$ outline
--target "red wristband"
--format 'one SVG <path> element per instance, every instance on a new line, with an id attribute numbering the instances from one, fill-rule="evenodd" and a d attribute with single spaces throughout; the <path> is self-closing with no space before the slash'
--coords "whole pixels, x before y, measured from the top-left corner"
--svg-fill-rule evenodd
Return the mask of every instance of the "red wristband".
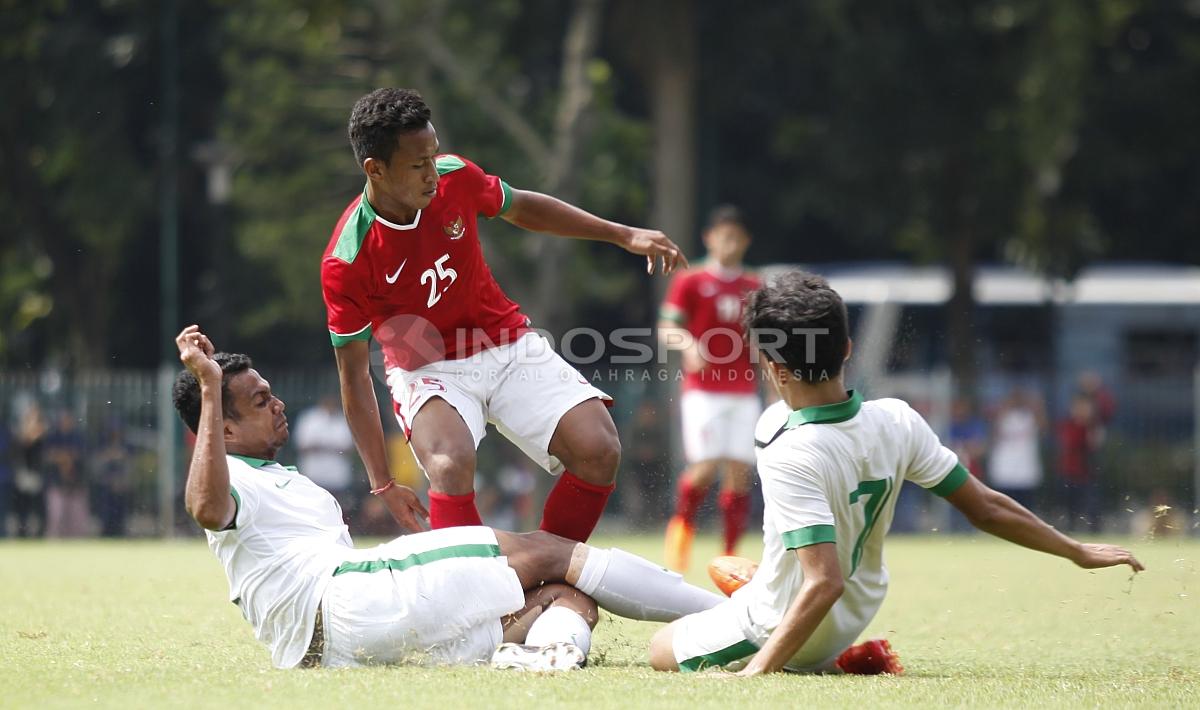
<path id="1" fill-rule="evenodd" d="M 382 486 L 370 490 L 371 495 L 380 495 L 392 488 L 395 484 L 395 480 L 390 478 L 387 483 Z"/>

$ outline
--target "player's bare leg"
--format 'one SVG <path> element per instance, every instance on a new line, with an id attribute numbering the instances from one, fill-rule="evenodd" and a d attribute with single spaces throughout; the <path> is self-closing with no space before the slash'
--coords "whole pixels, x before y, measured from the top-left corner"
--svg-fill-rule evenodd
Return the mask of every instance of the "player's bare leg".
<path id="1" fill-rule="evenodd" d="M 649 652 L 651 668 L 658 671 L 678 672 L 679 667 L 674 655 L 673 642 L 674 631 L 677 624 L 673 622 L 655 632 L 651 640 Z"/>
<path id="2" fill-rule="evenodd" d="M 566 584 L 556 583 L 536 587 L 526 592 L 526 605 L 519 611 L 506 617 L 502 620 L 504 628 L 504 641 L 510 643 L 526 643 L 530 629 L 541 616 L 551 608 L 561 607 L 578 615 L 590 628 L 594 628 L 598 620 L 597 606 L 594 600 Z"/>
<path id="3" fill-rule="evenodd" d="M 675 512 L 667 527 L 665 541 L 665 559 L 668 567 L 681 572 L 687 571 L 690 561 L 690 553 L 695 527 L 695 519 L 699 509 L 717 476 L 719 461 L 714 459 L 692 463 L 682 472 L 677 488 L 677 502 Z"/>
<path id="4" fill-rule="evenodd" d="M 736 545 L 746 527 L 750 504 L 751 464 L 733 459 L 724 459 L 723 464 L 722 489 L 717 501 L 723 517 L 723 542 L 725 555 L 736 555 Z"/>
<path id="5" fill-rule="evenodd" d="M 621 454 L 621 447 L 615 425 L 607 408 L 599 399 L 590 399 L 577 405 L 561 417 L 547 450 L 562 462 L 566 469 L 547 498 L 540 529 L 578 541 L 586 541 L 595 527 L 614 487 Z"/>
<path id="6" fill-rule="evenodd" d="M 591 643 L 591 630 L 599 619 L 595 601 L 574 588 L 564 584 L 548 584 L 526 591 L 526 607 L 503 619 L 504 641 L 493 654 L 492 665 L 497 668 L 540 671 L 572 670 L 585 664 Z"/>
<path id="7" fill-rule="evenodd" d="M 474 478 L 476 463 L 474 440 L 465 422 L 456 410 L 445 400 L 435 397 L 424 404 L 414 418 L 410 441 L 416 458 L 430 482 L 429 497 L 430 526 L 435 529 L 463 525 L 482 525 L 481 519 L 474 503 Z"/>

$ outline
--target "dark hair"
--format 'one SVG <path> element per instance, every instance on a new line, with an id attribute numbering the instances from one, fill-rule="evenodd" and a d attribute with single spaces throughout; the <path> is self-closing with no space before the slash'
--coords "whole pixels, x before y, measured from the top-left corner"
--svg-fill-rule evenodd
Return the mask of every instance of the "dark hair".
<path id="1" fill-rule="evenodd" d="M 197 433 L 201 412 L 201 393 L 198 379 L 189 371 L 184 369 L 177 377 L 172 390 L 172 398 L 174 406 L 181 418 L 193 433 Z M 244 354 L 216 353 L 212 358 L 221 368 L 223 374 L 221 391 L 222 403 L 222 416 L 234 420 L 238 419 L 232 403 L 228 385 L 233 377 L 252 368 L 253 364 L 250 358 Z"/>
<path id="2" fill-rule="evenodd" d="M 359 166 L 369 157 L 386 163 L 398 147 L 398 138 L 400 134 L 423 129 L 430 120 L 431 112 L 418 92 L 410 89 L 390 88 L 379 88 L 357 100 L 351 112 L 348 129 L 350 141 Z"/>
<path id="3" fill-rule="evenodd" d="M 832 379 L 841 373 L 849 338 L 847 309 L 840 296 L 823 277 L 797 270 L 785 273 L 748 295 L 744 318 L 747 336 L 752 346 L 758 348 L 770 361 L 786 364 L 796 378 L 810 382 Z M 801 328 L 808 332 L 795 332 Z"/>
<path id="4" fill-rule="evenodd" d="M 711 229 L 724 224 L 730 224 L 745 228 L 741 210 L 737 207 L 731 204 L 723 204 L 714 208 L 710 211 L 706 229 Z"/>

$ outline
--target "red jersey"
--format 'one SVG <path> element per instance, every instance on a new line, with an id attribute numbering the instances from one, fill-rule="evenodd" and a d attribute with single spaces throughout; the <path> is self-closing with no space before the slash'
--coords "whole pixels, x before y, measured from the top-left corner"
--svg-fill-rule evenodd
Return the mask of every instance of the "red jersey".
<path id="1" fill-rule="evenodd" d="M 661 310 L 661 318 L 675 322 L 690 332 L 702 345 L 707 363 L 703 370 L 685 374 L 683 388 L 726 393 L 756 393 L 758 388 L 755 369 L 750 358 L 750 349 L 743 339 L 742 315 L 746 295 L 760 286 L 759 278 L 747 272 L 723 273 L 708 267 L 686 271 L 674 277 Z"/>
<path id="2" fill-rule="evenodd" d="M 351 202 L 336 225 L 322 260 L 321 277 L 330 337 L 335 347 L 374 336 L 383 346 L 386 366 L 413 369 L 432 361 L 466 358 L 487 347 L 509 343 L 528 330 L 529 320 L 499 287 L 483 257 L 477 229 L 477 215 L 492 218 L 503 214 L 512 202 L 511 188 L 499 178 L 488 174 L 471 162 L 454 154 L 435 157 L 439 177 L 436 195 L 408 226 L 393 224 L 378 215 L 363 194 Z"/>

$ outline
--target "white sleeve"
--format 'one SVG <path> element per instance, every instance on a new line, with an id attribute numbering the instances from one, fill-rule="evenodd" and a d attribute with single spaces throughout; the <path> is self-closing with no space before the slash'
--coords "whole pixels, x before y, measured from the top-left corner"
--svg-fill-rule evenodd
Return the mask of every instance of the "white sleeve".
<path id="1" fill-rule="evenodd" d="M 793 549 L 824 542 L 835 542 L 834 517 L 820 477 L 815 468 L 793 458 L 782 458 L 772 452 L 760 457 L 758 465 L 763 487 L 763 496 L 768 513 L 776 522 L 786 548 Z"/>
<path id="2" fill-rule="evenodd" d="M 231 529 L 241 529 L 247 527 L 252 521 L 259 502 L 259 492 L 252 476 L 244 475 L 239 467 L 249 467 L 244 463 L 235 459 L 227 458 L 230 475 L 230 493 L 236 505 L 236 511 Z"/>
<path id="3" fill-rule="evenodd" d="M 922 416 L 906 404 L 905 413 L 909 427 L 910 458 L 905 478 L 940 496 L 949 495 L 966 481 L 967 472 L 959 463 L 957 455 L 953 451 L 941 444 L 940 440 Z"/>

